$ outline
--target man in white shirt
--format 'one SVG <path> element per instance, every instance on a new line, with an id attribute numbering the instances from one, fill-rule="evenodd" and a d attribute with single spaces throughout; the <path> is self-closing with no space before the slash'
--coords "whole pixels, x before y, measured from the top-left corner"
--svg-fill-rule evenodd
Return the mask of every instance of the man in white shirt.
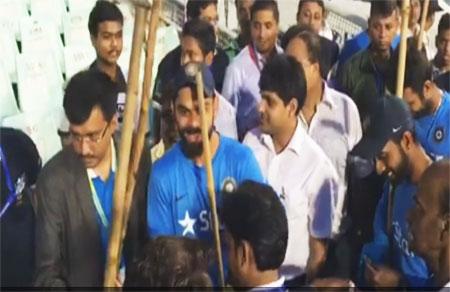
<path id="1" fill-rule="evenodd" d="M 300 124 L 307 132 L 316 143 L 320 146 L 330 159 L 336 169 L 339 176 L 339 182 L 342 191 L 339 198 L 338 204 L 340 213 L 343 204 L 347 186 L 346 177 L 346 163 L 348 154 L 362 137 L 362 132 L 358 110 L 352 99 L 346 95 L 335 90 L 329 87 L 321 77 L 320 54 L 320 39 L 318 35 L 308 31 L 304 31 L 292 36 L 292 37 L 287 43 L 286 54 L 295 58 L 302 66 L 305 73 L 307 84 L 307 93 L 305 103 L 300 112 Z M 340 220 L 336 220 L 334 228 L 334 232 L 338 232 Z"/>
<path id="2" fill-rule="evenodd" d="M 299 110 L 304 104 L 306 93 L 306 82 L 301 65 L 292 57 L 283 54 L 273 57 L 262 70 L 260 83 L 262 99 L 258 109 L 261 115 L 261 123 L 259 128 L 254 129 L 247 134 L 244 141 L 253 151 L 259 163 L 264 176 L 279 195 L 285 206 L 288 218 L 289 236 L 286 257 L 280 272 L 288 279 L 287 286 L 299 286 L 315 278 L 326 258 L 326 250 L 327 240 L 331 237 L 335 206 L 339 190 L 338 175 L 331 162 L 323 151 L 307 134 L 301 125 L 298 116 Z"/>
<path id="3" fill-rule="evenodd" d="M 216 40 L 213 26 L 203 20 L 195 19 L 187 22 L 183 27 L 181 42 L 181 65 L 183 66 L 191 62 L 204 63 L 211 68 L 214 56 L 214 52 L 216 48 Z M 216 118 L 214 122 L 216 128 L 219 133 L 230 138 L 237 139 L 236 118 L 236 111 L 228 101 L 215 90 L 215 94 L 218 99 L 218 109 Z"/>
<path id="4" fill-rule="evenodd" d="M 277 44 L 279 14 L 276 1 L 273 0 L 257 1 L 251 6 L 251 33 L 252 43 L 247 46 L 235 57 L 233 61 L 226 70 L 222 92 L 223 96 L 237 109 L 237 122 L 238 136 L 240 140 L 244 137 L 246 132 L 257 126 L 259 122 L 259 115 L 257 110 L 257 106 L 261 98 L 258 84 L 261 70 L 269 59 L 281 51 Z"/>
<path id="5" fill-rule="evenodd" d="M 288 225 L 285 211 L 276 193 L 270 186 L 248 180 L 242 183 L 236 190 L 223 196 L 222 217 L 225 228 L 224 237 L 228 250 L 230 281 L 234 288 L 251 288 L 255 291 L 285 291 L 284 282 L 284 277 L 280 276 L 278 270 L 284 260 L 288 239 Z"/>

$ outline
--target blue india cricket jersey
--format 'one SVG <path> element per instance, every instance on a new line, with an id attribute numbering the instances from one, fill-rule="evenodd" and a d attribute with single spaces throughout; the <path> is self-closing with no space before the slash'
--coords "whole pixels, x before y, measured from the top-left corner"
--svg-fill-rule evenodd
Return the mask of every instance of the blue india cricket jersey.
<path id="1" fill-rule="evenodd" d="M 213 242 L 209 199 L 208 198 L 206 168 L 198 166 L 184 155 L 181 149 L 180 143 L 177 143 L 159 160 L 154 164 L 150 178 L 148 192 L 147 220 L 149 233 L 151 237 L 166 235 L 187 236 Z M 221 190 L 239 185 L 243 181 L 249 179 L 263 183 L 263 178 L 257 162 L 250 148 L 226 137 L 220 136 L 220 143 L 212 162 L 216 196 L 217 208 L 221 207 Z"/>
<path id="2" fill-rule="evenodd" d="M 427 153 L 435 160 L 439 160 L 443 158 L 450 158 L 450 95 L 447 91 L 443 93 L 441 105 L 434 114 L 426 116 L 416 120 L 415 125 L 417 137 Z"/>

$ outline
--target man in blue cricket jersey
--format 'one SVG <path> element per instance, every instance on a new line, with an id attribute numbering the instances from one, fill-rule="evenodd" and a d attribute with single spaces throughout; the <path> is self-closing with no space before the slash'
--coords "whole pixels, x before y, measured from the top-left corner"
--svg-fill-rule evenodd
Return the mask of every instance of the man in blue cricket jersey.
<path id="1" fill-rule="evenodd" d="M 162 235 L 173 235 L 195 237 L 211 243 L 213 239 L 210 215 L 210 207 L 207 189 L 207 180 L 201 135 L 199 105 L 196 93 L 196 84 L 195 79 L 186 75 L 182 67 L 175 79 L 175 85 L 177 92 L 172 103 L 175 122 L 179 133 L 180 141 L 176 144 L 161 158 L 154 165 L 149 181 L 147 218 L 148 228 L 151 237 Z M 213 123 L 216 113 L 218 101 L 214 93 L 214 80 L 211 72 L 206 66 L 202 65 L 202 71 L 204 86 L 206 116 L 209 133 L 212 158 L 212 164 L 217 202 L 219 209 L 221 205 L 221 190 L 232 191 L 236 185 L 245 180 L 263 181 L 262 175 L 254 155 L 249 148 L 219 134 L 214 130 Z"/>
<path id="2" fill-rule="evenodd" d="M 409 247 L 408 240 L 409 231 L 407 221 L 407 213 L 412 206 L 417 184 L 425 169 L 431 164 L 431 160 L 427 155 L 415 137 L 414 130 L 414 120 L 405 102 L 396 97 L 387 97 L 379 100 L 369 121 L 368 131 L 353 151 L 354 155 L 367 160 L 375 160 L 376 169 L 378 174 L 387 175 L 393 186 L 393 193 L 389 189 L 389 184 L 385 188 L 377 207 L 374 222 L 374 234 L 373 241 L 363 247 L 360 275 L 364 275 L 365 281 L 361 284 L 378 287 L 422 287 L 427 285 L 430 275 L 429 271 L 423 259 L 414 254 Z"/>
<path id="3" fill-rule="evenodd" d="M 432 75 L 433 71 L 431 63 L 427 59 L 425 55 L 417 50 L 414 46 L 409 46 L 408 51 L 405 72 L 404 90 L 403 95 L 405 100 L 409 105 L 415 119 L 417 138 L 429 155 L 435 160 L 450 157 L 450 94 L 440 89 L 433 79 Z M 395 58 L 391 68 L 396 68 Z M 395 74 L 393 74 L 391 80 L 395 81 Z"/>

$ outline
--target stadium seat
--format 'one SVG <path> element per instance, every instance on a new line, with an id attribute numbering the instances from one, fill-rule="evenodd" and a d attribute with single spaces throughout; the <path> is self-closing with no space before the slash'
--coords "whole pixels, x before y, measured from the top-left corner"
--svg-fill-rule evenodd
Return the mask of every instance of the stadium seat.
<path id="1" fill-rule="evenodd" d="M 66 8 L 64 1 L 60 0 L 34 0 L 30 2 L 30 6 L 31 16 L 35 18 L 39 18 L 48 20 L 53 21 L 56 25 L 59 33 L 63 33 L 63 20 L 66 16 L 67 13 Z"/>
<path id="2" fill-rule="evenodd" d="M 60 111 L 59 109 L 46 109 L 48 110 L 22 113 L 2 119 L 2 126 L 15 128 L 23 131 L 30 136 L 30 137 L 36 145 L 39 153 L 44 164 L 55 154 L 62 148 L 60 139 L 57 133 L 57 124 L 56 120 Z"/>
<path id="3" fill-rule="evenodd" d="M 58 63 L 60 73 L 61 72 L 65 72 L 64 64 L 63 45 L 59 34 L 53 22 L 45 19 L 40 18 L 28 17 L 20 21 L 20 27 L 22 43 L 22 53 L 30 53 L 49 52 L 55 58 Z"/>
<path id="4" fill-rule="evenodd" d="M 11 82 L 8 76 L 8 72 L 4 68 L 3 63 L 0 59 L 0 120 L 4 119 L 4 118 L 9 116 L 18 114 L 19 110 L 17 104 L 14 94 Z"/>
<path id="5" fill-rule="evenodd" d="M 38 109 L 45 109 L 55 107 L 62 106 L 63 86 L 63 79 L 58 66 L 51 54 L 51 52 L 33 52 L 31 53 L 25 53 L 18 55 L 17 59 L 18 81 L 18 89 L 20 109 L 25 112 L 30 111 L 34 111 Z"/>
<path id="6" fill-rule="evenodd" d="M 75 45 L 71 46 L 64 47 L 64 54 L 66 73 L 66 80 L 68 80 L 75 74 L 80 71 L 88 68 L 91 63 L 95 60 L 96 56 L 94 48 L 91 46 L 80 46 Z"/>
<path id="7" fill-rule="evenodd" d="M 69 12 L 73 13 L 74 12 L 86 12 L 88 16 L 89 14 L 89 13 L 94 6 L 96 1 L 97 0 L 66 0 L 67 2 L 67 6 L 69 10 Z"/>
<path id="8" fill-rule="evenodd" d="M 3 68 L 8 75 L 11 82 L 17 83 L 16 57 L 19 53 L 16 41 L 14 36 L 11 32 L 4 29 L 0 26 L 0 46 L 2 49 L 3 56 L 2 57 L 4 68 Z"/>
<path id="9" fill-rule="evenodd" d="M 83 12 L 78 11 L 74 12 L 69 12 L 63 23 L 64 38 L 65 42 L 65 46 L 82 45 L 91 46 L 90 36 L 88 28 L 88 12 Z"/>
<path id="10" fill-rule="evenodd" d="M 29 16 L 26 3 L 22 0 L 0 0 L 0 25 L 5 29 L 13 33 L 16 40 L 20 40 L 20 21 L 21 19 Z"/>

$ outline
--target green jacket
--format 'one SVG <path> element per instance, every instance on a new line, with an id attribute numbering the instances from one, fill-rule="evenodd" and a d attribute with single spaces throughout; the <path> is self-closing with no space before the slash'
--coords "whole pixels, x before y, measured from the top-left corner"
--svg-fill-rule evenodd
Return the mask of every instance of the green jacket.
<path id="1" fill-rule="evenodd" d="M 362 125 L 370 114 L 371 111 L 374 107 L 378 98 L 382 97 L 386 92 L 386 74 L 379 71 L 375 65 L 370 51 L 367 49 L 357 53 L 344 64 L 341 72 L 338 72 L 337 78 L 338 84 L 338 89 L 344 92 L 352 98 L 357 106 L 360 114 Z"/>

